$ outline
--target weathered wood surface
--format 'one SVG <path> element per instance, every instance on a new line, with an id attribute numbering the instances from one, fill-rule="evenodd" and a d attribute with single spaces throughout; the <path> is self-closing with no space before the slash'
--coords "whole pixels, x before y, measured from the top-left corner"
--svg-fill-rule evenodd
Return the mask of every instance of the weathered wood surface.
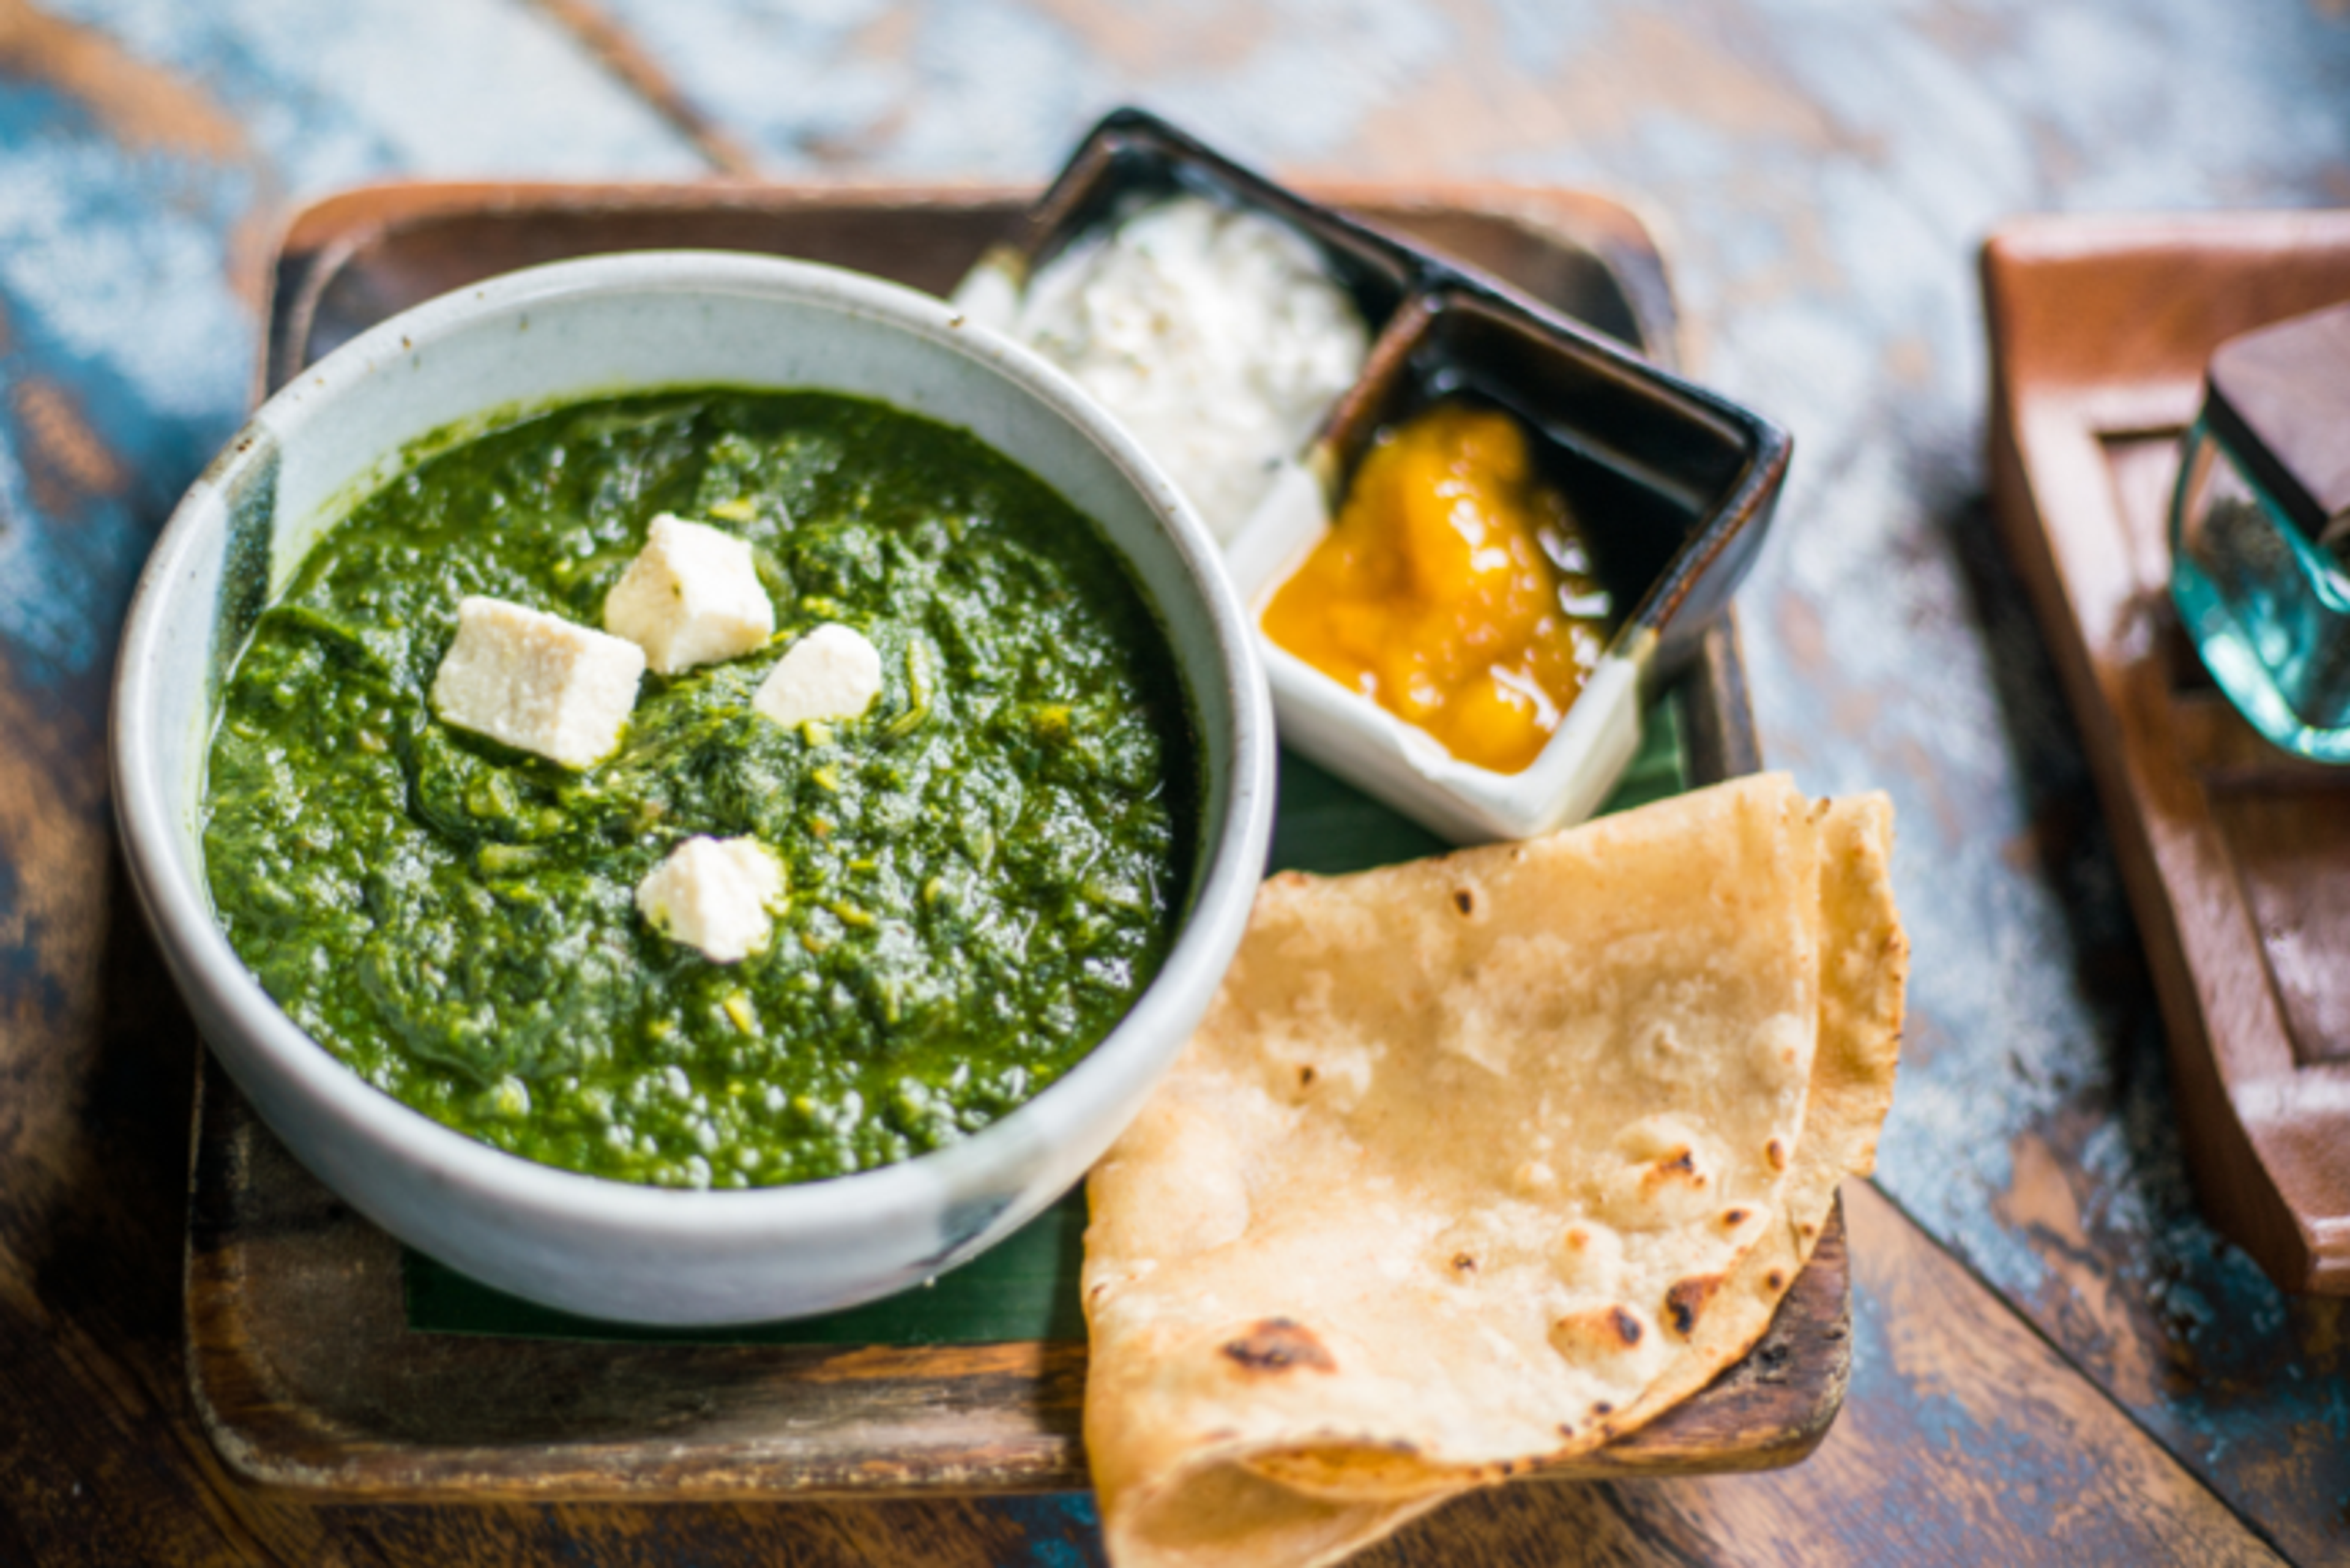
<path id="1" fill-rule="evenodd" d="M 1855 1563 L 2256 1564 L 2280 1561 L 2191 1475 L 2156 1446 L 2137 1442 L 2130 1420 L 1866 1184 L 1846 1184 L 1860 1338 L 1847 1411 L 1804 1465 L 1773 1474 L 1610 1482 L 1549 1494 L 1512 1488 L 1470 1497 L 1431 1515 L 1362 1561 L 1398 1568 L 1438 1560 L 1519 1568 L 1570 1561 L 1612 1567 L 1724 1561 L 1777 1564 Z"/>
<path id="2" fill-rule="evenodd" d="M 1622 192 L 1659 221 L 1711 379 L 1791 425 L 1799 449 L 1774 549 L 1746 589 L 1747 646 L 1767 755 L 1814 790 L 1888 787 L 1902 810 L 1897 878 L 1917 949 L 1911 1038 L 1879 1181 L 2144 1429 L 2083 1420 L 2043 1443 L 2035 1408 L 1959 1406 L 1940 1353 L 1877 1354 L 1931 1327 L 1911 1296 L 1872 1291 L 1867 1195 L 1854 1189 L 1860 1356 L 1848 1415 L 1814 1461 L 1782 1477 L 1608 1489 L 1581 1515 L 1523 1512 L 1524 1494 L 1460 1505 L 1422 1528 L 1503 1509 L 1482 1539 L 1525 1560 L 2164 1560 L 2151 1532 L 2085 1534 L 2118 1513 L 2106 1474 L 2156 1477 L 2129 1504 L 2205 1562 L 2252 1551 L 2147 1444 L 2148 1432 L 2290 1556 L 2315 1563 L 2350 1553 L 2350 1417 L 2340 1304 L 2284 1298 L 2198 1220 L 2180 1159 L 2154 995 L 2057 677 L 1982 514 L 1982 355 L 1970 257 L 1983 233 L 2022 210 L 2350 203 L 2350 25 L 2338 0 L 2123 0 L 1824 8 L 1793 0 L 1355 5 L 1054 0 L 766 7 L 727 0 L 436 0 L 287 12 L 264 1 L 0 1 L 0 1560 L 110 1563 L 1086 1561 L 1093 1534 L 1077 1501 L 854 1508 L 317 1509 L 234 1483 L 196 1428 L 182 1381 L 176 1264 L 192 1045 L 111 870 L 100 755 L 108 660 L 132 573 L 172 501 L 243 413 L 258 335 L 259 260 L 292 202 L 384 174 L 665 178 L 720 168 L 1037 182 L 1098 110 L 1133 98 L 1282 172 L 1353 178 L 1509 178 Z M 1808 1487 L 1835 1472 L 1879 1512 L 1874 1535 Z M 2085 1533 L 2007 1526 L 2069 1500 Z M 623 70 L 578 15 L 599 16 L 635 56 Z M 1898 1496 L 1866 1488 L 1872 1463 L 1911 1482 Z"/>
<path id="3" fill-rule="evenodd" d="M 683 246 L 773 252 L 868 271 L 932 292 L 949 292 L 987 246 L 1017 232 L 1036 192 L 965 182 L 940 184 L 822 179 L 787 184 L 406 182 L 353 189 L 305 208 L 291 220 L 272 263 L 260 394 L 275 390 L 304 366 L 395 311 L 490 275 L 593 252 Z M 1646 226 L 1621 203 L 1582 192 L 1496 182 L 1318 182 L 1305 186 L 1315 197 L 1402 238 L 1422 244 L 1638 346 L 1668 366 L 1679 363 L 1679 324 L 1662 260 Z"/>
<path id="4" fill-rule="evenodd" d="M 1086 1357 L 1082 1341 L 927 1346 L 629 1345 L 407 1333 L 398 1244 L 348 1210 L 287 1155 L 216 1067 L 206 1065 L 200 1095 L 187 1283 L 189 1358 L 199 1415 L 216 1447 L 241 1475 L 334 1501 L 657 1501 L 1082 1491 L 1087 1483 L 1080 1429 Z M 1846 1224 L 1836 1213 L 1761 1343 L 1706 1390 L 1649 1425 L 1527 1486 L 1603 1477 L 1762 1469 L 1802 1460 L 1828 1431 L 1847 1389 L 1852 1330 Z"/>
<path id="5" fill-rule="evenodd" d="M 2206 1213 L 2286 1287 L 2350 1295 L 2350 770 L 2312 767 L 2266 747 L 2219 694 L 2186 642 L 2170 599 L 2167 508 L 2178 469 L 2178 439 L 2199 402 L 2202 367 L 2217 344 L 2238 332 L 2350 296 L 2350 213 L 2131 220 L 2033 219 L 2002 231 L 1985 250 L 1984 269 L 1996 387 L 1991 449 L 1997 515 L 2081 717 L 2166 1019 L 2184 1138 Z"/>

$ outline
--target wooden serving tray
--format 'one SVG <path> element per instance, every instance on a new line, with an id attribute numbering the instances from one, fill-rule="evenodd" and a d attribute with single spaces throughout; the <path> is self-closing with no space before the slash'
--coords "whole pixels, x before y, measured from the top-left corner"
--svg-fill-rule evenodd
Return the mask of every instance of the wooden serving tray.
<path id="1" fill-rule="evenodd" d="M 581 1338 L 577 1325 L 535 1328 L 532 1309 L 476 1315 L 473 1333 L 422 1332 L 404 1275 L 448 1280 L 343 1205 L 287 1155 L 207 1055 L 200 1072 L 186 1281 L 191 1376 L 197 1405 L 221 1453 L 255 1480 L 354 1500 L 689 1500 L 743 1497 L 1070 1490 L 1088 1484 L 1079 1430 L 1087 1351 L 1076 1314 L 1054 1313 L 1040 1337 L 968 1344 L 924 1329 L 911 1292 L 863 1344 L 837 1319 L 734 1336 Z M 296 217 L 279 253 L 264 364 L 264 391 L 381 317 L 439 292 L 516 266 L 588 252 L 652 246 L 722 246 L 823 259 L 942 291 L 1024 212 L 1026 192 L 905 187 L 404 185 L 333 198 Z M 1596 197 L 1535 189 L 1374 187 L 1317 190 L 1367 219 L 1448 253 L 1671 361 L 1674 321 L 1660 261 L 1644 229 L 1623 209 Z M 1572 1477 L 1762 1469 L 1794 1462 L 1816 1447 L 1841 1405 L 1850 1368 L 1849 1277 L 1840 1206 L 1762 1341 L 1705 1390 L 1651 1425 L 1549 1474 Z M 1724 620 L 1656 711 L 1666 720 L 1617 797 L 1629 800 L 1752 771 L 1759 765 L 1732 623 Z M 1326 774 L 1285 758 L 1274 860 L 1327 869 L 1432 851 L 1433 839 Z M 1065 1249 L 1059 1286 L 1074 1301 L 1076 1274 Z"/>
<path id="2" fill-rule="evenodd" d="M 2350 297 L 2350 211 L 2142 219 L 2036 218 L 2004 228 L 1985 247 L 1982 269 L 1995 372 L 1990 449 L 1996 514 L 2051 644 L 2085 737 L 2167 1023 L 2177 1105 L 2199 1193 L 2212 1220 L 2287 1290 L 2350 1293 L 2350 769 L 2308 764 L 2267 744 L 2209 680 L 2170 605 L 2167 516 L 2180 435 L 2199 407 L 2204 362 L 2221 339 L 2273 320 Z"/>

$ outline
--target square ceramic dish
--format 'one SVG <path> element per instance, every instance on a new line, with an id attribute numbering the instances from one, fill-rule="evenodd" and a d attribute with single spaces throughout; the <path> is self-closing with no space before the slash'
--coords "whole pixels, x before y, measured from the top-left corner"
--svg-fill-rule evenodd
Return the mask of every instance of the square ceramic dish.
<path id="1" fill-rule="evenodd" d="M 1284 742 L 1454 843 L 1532 836 L 1586 818 L 1596 808 L 1639 745 L 1642 701 L 1685 666 L 1707 627 L 1723 612 L 1762 542 L 1792 454 L 1790 436 L 1754 412 L 1686 381 L 1635 350 L 1669 351 L 1645 339 L 1633 301 L 1600 332 L 1430 249 L 1387 234 L 1279 187 L 1146 113 L 1122 109 L 1095 128 L 1009 243 L 992 248 L 958 288 L 957 301 L 988 324 L 1008 323 L 1032 275 L 1073 243 L 1160 196 L 1183 191 L 1277 219 L 1311 244 L 1374 334 L 1363 369 L 1226 545 L 1225 566 L 1252 615 Z M 1619 616 L 1600 662 L 1534 763 L 1516 774 L 1499 773 L 1456 759 L 1429 735 L 1275 644 L 1261 629 L 1264 606 L 1327 531 L 1364 455 L 1383 429 L 1449 397 L 1508 410 L 1530 436 L 1537 469 L 1585 526 Z"/>

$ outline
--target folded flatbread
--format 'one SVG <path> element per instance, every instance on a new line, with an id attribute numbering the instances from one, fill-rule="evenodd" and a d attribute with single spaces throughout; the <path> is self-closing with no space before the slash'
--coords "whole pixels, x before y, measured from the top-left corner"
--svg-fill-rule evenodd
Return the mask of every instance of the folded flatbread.
<path id="1" fill-rule="evenodd" d="M 1881 795 L 1814 804 L 1773 774 L 1696 792 L 1552 836 L 1331 879 L 1286 873 L 1266 883 L 1225 986 L 1166 1084 L 1092 1176 L 1084 1290 L 1092 1343 L 1085 1429 L 1110 1555 L 1119 1568 L 1284 1567 L 1335 1562 L 1461 1490 L 1605 1444 L 1703 1386 L 1758 1339 L 1818 1236 L 1842 1174 L 1868 1171 L 1892 1090 L 1908 954 L 1887 880 L 1892 813 Z"/>

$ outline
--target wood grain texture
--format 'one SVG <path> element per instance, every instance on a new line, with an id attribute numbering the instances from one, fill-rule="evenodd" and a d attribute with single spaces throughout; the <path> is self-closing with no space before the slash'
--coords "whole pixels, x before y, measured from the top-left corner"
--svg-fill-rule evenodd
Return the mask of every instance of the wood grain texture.
<path id="1" fill-rule="evenodd" d="M 2175 721 L 2180 680 L 2164 519 L 2178 432 L 2193 413 L 2204 361 L 2222 338 L 2265 321 L 2350 296 L 2350 213 L 2281 218 L 2025 224 L 1996 235 L 1985 252 L 1986 291 L 2001 386 L 1992 445 L 2000 520 L 2045 624 L 2091 748 L 2168 1027 L 2188 1144 L 2207 1210 L 2287 1288 L 2350 1293 L 2350 1075 L 2330 1060 L 2350 1047 L 2321 1034 L 2326 1008 L 2350 1012 L 2350 965 L 2323 970 L 2324 937 L 2306 944 L 2301 933 L 2350 887 L 2350 780 L 2282 768 L 2245 780 L 2241 763 L 2220 784 L 2195 770 Z M 2194 748 L 2210 751 L 2209 729 L 2227 722 L 2197 692 Z"/>
<path id="2" fill-rule="evenodd" d="M 200 1089 L 187 1270 L 188 1338 L 196 1403 L 215 1448 L 246 1479 L 338 1501 L 629 1501 L 1077 1491 L 1087 1484 L 1080 1432 L 1086 1355 L 1082 1342 L 915 1347 L 650 1345 L 414 1334 L 405 1326 L 399 1245 L 350 1211 L 291 1159 L 208 1059 Z M 1650 1425 L 1544 1479 L 1765 1469 L 1798 1461 L 1821 1441 L 1843 1400 L 1849 1366 L 1850 1313 L 1844 1228 L 1835 1217 L 1762 1342 L 1705 1392 Z"/>
<path id="3" fill-rule="evenodd" d="M 948 292 L 986 246 L 1014 233 L 1035 196 L 1033 189 L 981 184 L 895 182 L 831 179 L 788 185 L 737 181 L 674 183 L 396 182 L 340 192 L 293 215 L 272 263 L 262 392 L 282 386 L 296 369 L 389 314 L 483 275 L 591 252 L 672 247 L 743 249 L 863 268 L 931 292 Z M 1430 247 L 1573 314 L 1603 320 L 1666 365 L 1680 361 L 1679 329 L 1661 258 L 1639 219 L 1619 203 L 1587 192 L 1487 182 L 1443 181 L 1401 185 L 1355 181 L 1315 182 L 1308 192 L 1388 232 Z"/>
<path id="4" fill-rule="evenodd" d="M 1138 99 L 1276 171 L 1395 181 L 1507 179 L 1615 190 L 1662 222 L 1704 373 L 1795 429 L 1801 444 L 1773 551 L 1744 590 L 1748 669 L 1768 753 L 1815 792 L 1889 787 L 1902 814 L 1895 880 L 1919 950 L 1902 1085 L 1883 1149 L 1880 1181 L 2142 1423 L 2303 1563 L 2350 1554 L 2349 1321 L 2338 1302 L 2283 1297 L 2199 1219 L 2184 1177 L 2155 995 L 2061 680 L 1981 504 L 1983 391 L 1973 247 L 2006 214 L 2031 210 L 2340 205 L 2350 201 L 2350 26 L 2337 0 L 2116 0 L 1824 8 L 1806 0 L 1565 0 L 1555 5 L 1396 0 L 1335 13 L 1302 0 L 1017 0 L 772 7 L 731 0 L 597 0 L 695 105 L 772 175 L 976 180 L 1031 190 L 1101 109 Z M 671 178 L 709 161 L 587 50 L 515 4 L 328 6 L 289 27 L 273 0 L 164 6 L 140 0 L 9 0 L 0 90 L 0 386 L 45 381 L 94 446 L 0 408 L 0 1562 L 631 1563 L 1087 1562 L 1089 1515 L 1073 1500 L 860 1507 L 314 1509 L 224 1480 L 186 1405 L 172 1269 L 192 1044 L 129 1018 L 173 1006 L 150 956 L 113 960 L 122 889 L 83 852 L 106 837 L 97 730 L 121 602 L 153 529 L 247 405 L 264 256 L 288 204 L 351 181 L 399 174 Z M 1665 1482 L 1616 1523 L 1523 1510 L 1505 1537 L 1522 1560 L 1887 1561 L 1882 1537 L 1823 1527 L 1819 1552 L 1781 1549 L 1821 1500 L 1791 1495 L 1774 1520 L 1667 1517 L 1690 1483 Z M 1969 1528 L 1995 1529 L 2002 1504 L 1979 1500 L 1915 1559 L 1970 1562 Z M 1883 1507 L 1913 1515 L 1961 1484 L 1933 1471 Z M 1703 1484 L 1768 1501 L 1839 1451 L 1783 1477 Z M 1861 1379 L 1837 1442 L 1877 1397 L 1864 1290 Z M 70 27 L 76 61 L 38 47 Z"/>
<path id="5" fill-rule="evenodd" d="M 1461 1500 L 1362 1558 L 1365 1563 L 1681 1565 L 1694 1563 L 1958 1564 L 1988 1562 L 2272 1564 L 2279 1558 L 1908 1221 L 1866 1186 L 1847 1184 L 1846 1207 L 1857 1250 L 1859 1354 L 1854 1404 L 1808 1465 L 1766 1475 L 1614 1481 L 1575 1487 L 1513 1485 Z M 608 1565 L 752 1561 L 820 1565 L 865 1562 L 1100 1563 L 1091 1507 L 1077 1498 L 851 1505 L 726 1503 L 662 1511 L 603 1505 L 322 1510 L 334 1525 L 309 1563 L 580 1560 Z"/>
<path id="6" fill-rule="evenodd" d="M 726 131 L 702 114 L 667 73 L 591 0 L 533 0 L 549 18 L 577 39 L 619 81 L 659 113 L 698 148 L 714 169 L 729 174 L 748 175 L 755 171 L 755 157 Z"/>

